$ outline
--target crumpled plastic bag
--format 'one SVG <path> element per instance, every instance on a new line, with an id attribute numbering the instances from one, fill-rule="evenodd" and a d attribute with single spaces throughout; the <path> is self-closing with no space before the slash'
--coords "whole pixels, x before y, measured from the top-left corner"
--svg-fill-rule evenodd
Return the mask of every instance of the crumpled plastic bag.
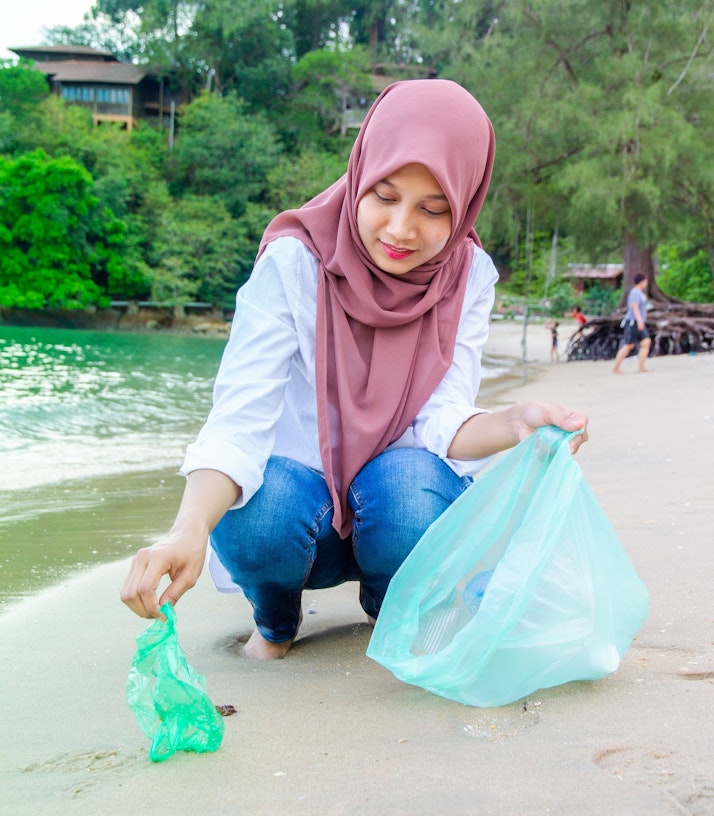
<path id="1" fill-rule="evenodd" d="M 592 493 L 571 454 L 568 443 L 572 435 L 550 425 L 535 432 L 488 468 L 427 530 L 390 582 L 366 654 L 393 672 L 397 678 L 467 705 L 490 707 L 508 704 L 537 690 L 576 680 L 597 679 L 615 670 L 647 615 L 649 597 L 608 519 Z"/>
<path id="2" fill-rule="evenodd" d="M 207 752 L 217 750 L 220 746 L 224 731 L 224 722 L 207 694 L 205 678 L 189 665 L 179 644 L 176 628 L 176 614 L 172 604 L 167 602 L 160 608 L 167 621 L 155 620 L 137 639 L 137 650 L 132 662 L 126 685 L 127 701 L 141 729 L 152 740 L 149 757 L 154 763 L 166 760 L 177 751 Z"/>

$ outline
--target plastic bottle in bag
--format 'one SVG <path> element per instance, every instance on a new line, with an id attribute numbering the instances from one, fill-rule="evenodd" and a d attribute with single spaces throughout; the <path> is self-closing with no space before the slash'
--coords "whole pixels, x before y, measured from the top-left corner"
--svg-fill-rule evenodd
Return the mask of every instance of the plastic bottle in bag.
<path id="1" fill-rule="evenodd" d="M 419 630 L 410 652 L 416 656 L 434 654 L 447 647 L 459 631 L 470 622 L 479 609 L 488 584 L 493 574 L 493 570 L 486 570 L 478 573 L 468 580 L 462 593 L 456 593 L 446 602 L 435 607 L 424 615 L 420 622 Z"/>

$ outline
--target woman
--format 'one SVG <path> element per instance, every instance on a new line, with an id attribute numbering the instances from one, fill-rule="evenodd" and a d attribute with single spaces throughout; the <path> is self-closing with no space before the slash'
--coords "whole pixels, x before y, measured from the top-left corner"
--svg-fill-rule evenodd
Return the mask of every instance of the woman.
<path id="1" fill-rule="evenodd" d="M 490 414 L 474 407 L 481 376 L 481 361 L 497 274 L 473 227 L 487 193 L 496 148 L 490 121 L 476 100 L 457 84 L 441 79 L 394 83 L 383 92 L 370 111 L 353 147 L 345 176 L 302 208 L 280 214 L 267 228 L 251 278 L 239 292 L 232 331 L 217 378 L 212 412 L 185 459 L 186 490 L 174 525 L 164 540 L 136 554 L 121 597 L 140 616 L 157 617 L 160 603 L 176 600 L 198 580 L 210 535 L 214 574 L 241 588 L 252 605 L 256 627 L 244 650 L 250 658 L 283 658 L 290 648 L 301 620 L 300 598 L 304 588 L 323 588 L 351 580 L 360 581 L 360 602 L 370 620 L 376 619 L 390 579 L 426 529 L 467 486 L 488 457 L 517 443 L 540 425 L 554 424 L 572 432 L 587 427 L 584 415 L 557 405 L 528 403 Z M 157 601 L 157 585 L 167 572 L 172 581 Z M 588 437 L 585 432 L 573 440 L 573 451 Z"/>
<path id="2" fill-rule="evenodd" d="M 621 364 L 632 352 L 637 346 L 637 372 L 646 374 L 649 370 L 646 365 L 651 346 L 651 339 L 646 324 L 647 299 L 646 294 L 648 282 L 645 274 L 637 273 L 633 279 L 633 286 L 628 295 L 626 316 L 623 320 L 624 328 L 622 347 L 617 351 L 612 373 L 621 374 Z"/>

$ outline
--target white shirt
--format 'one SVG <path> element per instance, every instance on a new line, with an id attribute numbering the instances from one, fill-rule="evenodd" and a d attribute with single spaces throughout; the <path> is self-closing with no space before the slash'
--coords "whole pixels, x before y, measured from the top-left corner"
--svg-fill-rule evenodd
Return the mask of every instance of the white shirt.
<path id="1" fill-rule="evenodd" d="M 213 407 L 195 442 L 189 445 L 181 471 L 185 475 L 196 469 L 208 468 L 223 472 L 243 489 L 235 508 L 246 504 L 262 484 L 264 468 L 270 455 L 287 456 L 321 473 L 314 364 L 318 260 L 297 238 L 281 237 L 270 243 L 256 264 L 249 280 L 237 293 L 235 315 L 214 388 Z M 487 338 L 497 272 L 489 256 L 477 246 L 469 274 L 451 367 L 402 437 L 389 447 L 410 446 L 427 449 L 443 459 L 458 475 L 477 473 L 489 459 L 464 461 L 449 459 L 446 453 L 458 429 L 470 417 L 483 411 L 474 405 L 480 384 L 482 351 Z"/>

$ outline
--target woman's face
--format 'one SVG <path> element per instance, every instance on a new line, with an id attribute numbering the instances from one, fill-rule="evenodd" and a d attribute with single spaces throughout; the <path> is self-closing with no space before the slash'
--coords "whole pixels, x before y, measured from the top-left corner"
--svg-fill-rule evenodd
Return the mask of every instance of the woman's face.
<path id="1" fill-rule="evenodd" d="M 402 275 L 429 261 L 443 249 L 450 237 L 452 226 L 452 213 L 444 192 L 432 174 L 423 164 L 406 165 L 375 184 L 360 200 L 357 207 L 357 226 L 362 243 L 376 265 L 389 274 Z"/>

